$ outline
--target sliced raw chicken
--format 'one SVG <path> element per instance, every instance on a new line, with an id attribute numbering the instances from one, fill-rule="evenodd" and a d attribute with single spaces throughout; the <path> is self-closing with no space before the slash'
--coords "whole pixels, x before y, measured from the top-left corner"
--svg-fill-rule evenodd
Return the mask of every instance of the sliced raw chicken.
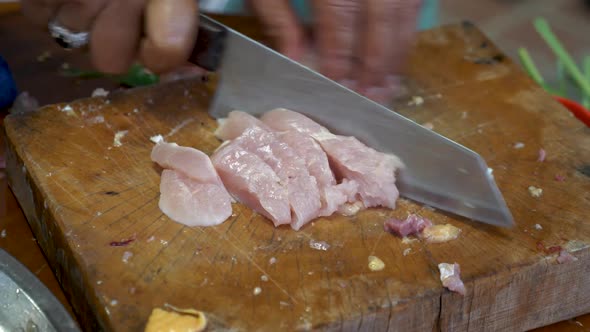
<path id="1" fill-rule="evenodd" d="M 395 208 L 395 204 L 399 195 L 395 182 L 395 171 L 402 166 L 398 158 L 393 156 L 381 153 L 363 144 L 354 137 L 345 137 L 339 136 L 336 138 L 331 138 L 320 141 L 321 146 L 326 152 L 330 159 L 337 177 L 340 177 L 356 181 L 359 186 L 359 193 L 363 202 L 366 207 L 382 206 L 391 208 Z"/>
<path id="2" fill-rule="evenodd" d="M 354 202 L 358 189 L 358 184 L 353 181 L 346 181 L 337 185 L 335 177 L 330 167 L 327 155 L 323 150 L 317 141 L 310 136 L 293 130 L 278 133 L 279 138 L 290 146 L 297 154 L 303 158 L 311 176 L 313 176 L 317 181 L 320 192 L 321 206 L 319 216 L 329 216 L 338 210 L 340 206 L 348 202 Z"/>
<path id="3" fill-rule="evenodd" d="M 233 140 L 239 136 L 248 128 L 256 126 L 266 129 L 270 129 L 264 123 L 255 117 L 247 113 L 240 111 L 233 111 L 229 113 L 227 118 L 221 119 L 218 120 L 219 126 L 215 132 L 215 136 L 222 140 Z"/>
<path id="4" fill-rule="evenodd" d="M 238 200 L 271 220 L 277 226 L 283 224 L 289 224 L 291 221 L 291 211 L 289 203 L 289 195 L 286 185 L 282 183 L 279 177 L 270 166 L 265 163 L 261 158 L 254 154 L 245 150 L 235 141 L 231 141 L 215 153 L 212 158 L 214 166 L 228 189 Z"/>
<path id="5" fill-rule="evenodd" d="M 277 134 L 279 138 L 293 149 L 295 153 L 303 159 L 306 165 L 310 175 L 315 177 L 319 186 L 323 186 L 336 185 L 336 179 L 330 167 L 326 153 L 322 149 L 320 145 L 310 136 L 296 131 L 290 131 L 280 132 Z"/>
<path id="6" fill-rule="evenodd" d="M 175 143 L 158 142 L 153 148 L 151 154 L 151 159 L 163 168 L 170 169 L 174 169 L 183 173 L 187 176 L 196 180 L 201 183 L 214 184 L 224 187 L 222 182 L 217 173 L 208 155 L 196 149 L 188 147 L 180 146 Z"/>
<path id="7" fill-rule="evenodd" d="M 354 182 L 338 185 L 329 164 L 327 156 L 317 141 L 310 136 L 293 130 L 287 131 L 280 131 L 274 134 L 281 141 L 287 144 L 298 157 L 302 158 L 310 175 L 316 179 L 320 195 L 321 208 L 317 215 L 322 216 L 328 216 L 333 214 L 343 204 L 347 202 L 353 202 L 359 186 Z M 268 126 L 255 117 L 247 113 L 239 111 L 233 111 L 229 113 L 228 117 L 221 122 L 216 134 L 220 138 L 226 140 L 233 139 L 239 136 L 247 129 L 252 127 L 256 127 L 270 131 Z M 295 221 L 295 225 L 302 224 L 307 218 L 301 218 Z M 273 162 L 270 167 L 274 167 L 277 163 Z M 301 210 L 296 208 L 296 211 Z"/>
<path id="8" fill-rule="evenodd" d="M 265 113 L 261 117 L 261 121 L 273 129 L 279 131 L 286 131 L 293 130 L 310 135 L 316 135 L 320 134 L 333 135 L 324 127 L 302 114 L 282 108 L 278 108 Z"/>
<path id="9" fill-rule="evenodd" d="M 338 177 L 356 181 L 359 186 L 359 194 L 365 207 L 383 206 L 395 209 L 395 203 L 399 195 L 398 191 L 395 185 L 395 170 L 404 166 L 397 157 L 379 152 L 365 145 L 353 137 L 347 137 L 331 134 L 328 130 L 302 114 L 284 109 L 276 109 L 264 114 L 261 119 L 267 125 L 275 130 L 283 131 L 294 130 L 312 136 L 321 146 L 328 156 L 332 167 Z"/>
<path id="10" fill-rule="evenodd" d="M 178 146 L 174 143 L 159 142 L 152 148 L 151 159 L 165 169 L 161 174 L 159 207 L 168 217 L 177 222 L 190 226 L 208 226 L 220 224 L 232 214 L 232 199 L 213 166 L 209 157 L 204 153 L 194 148 Z"/>
<path id="11" fill-rule="evenodd" d="M 249 127 L 237 138 L 231 144 L 238 144 L 246 150 L 258 156 L 267 164 L 271 167 L 281 180 L 287 187 L 289 195 L 289 200 L 293 214 L 293 219 L 291 225 L 293 229 L 297 230 L 314 218 L 318 217 L 321 206 L 320 195 L 316 179 L 309 174 L 304 159 L 299 156 L 289 145 L 278 139 L 277 134 L 259 127 Z"/>
<path id="12" fill-rule="evenodd" d="M 359 211 L 364 208 L 363 203 L 357 200 L 356 195 L 357 197 L 359 187 L 357 182 L 344 179 L 342 183 L 335 185 L 325 186 L 322 191 L 323 205 L 319 215 L 324 216 L 329 216 L 336 212 L 346 216 L 350 216 L 355 214 Z"/>
<path id="13" fill-rule="evenodd" d="M 175 221 L 190 226 L 209 226 L 218 225 L 230 217 L 232 213 L 231 198 L 224 187 L 214 184 L 202 183 L 177 171 L 164 169 L 161 176 L 159 206 L 162 212 Z"/>

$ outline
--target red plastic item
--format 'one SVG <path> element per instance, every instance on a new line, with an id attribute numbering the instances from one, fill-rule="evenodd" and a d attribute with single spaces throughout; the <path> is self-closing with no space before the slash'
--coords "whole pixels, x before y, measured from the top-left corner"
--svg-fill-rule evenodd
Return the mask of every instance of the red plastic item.
<path id="1" fill-rule="evenodd" d="M 577 118 L 581 121 L 587 126 L 590 127 L 590 111 L 585 108 L 577 102 L 558 96 L 554 96 L 554 98 L 570 111 Z"/>

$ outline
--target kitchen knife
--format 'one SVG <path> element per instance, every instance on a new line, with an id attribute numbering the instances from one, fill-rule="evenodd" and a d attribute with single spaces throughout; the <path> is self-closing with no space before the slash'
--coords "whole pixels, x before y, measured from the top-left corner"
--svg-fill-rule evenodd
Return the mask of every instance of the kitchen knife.
<path id="1" fill-rule="evenodd" d="M 398 173 L 398 186 L 401 196 L 474 220 L 498 226 L 510 227 L 514 224 L 512 216 L 483 158 L 473 151 L 436 133 L 357 93 L 257 42 L 201 14 L 196 45 L 190 58 L 191 62 L 219 75 L 219 82 L 208 113 L 216 118 L 226 117 L 231 110 L 241 110 L 257 116 L 276 108 L 285 108 L 302 113 L 318 122 L 337 134 L 353 136 L 376 150 L 397 155 L 407 166 Z"/>

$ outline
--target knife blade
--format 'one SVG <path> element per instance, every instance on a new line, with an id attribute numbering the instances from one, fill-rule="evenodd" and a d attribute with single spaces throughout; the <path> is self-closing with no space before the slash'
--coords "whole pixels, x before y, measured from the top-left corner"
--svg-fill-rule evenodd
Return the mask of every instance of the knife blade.
<path id="1" fill-rule="evenodd" d="M 219 82 L 209 109 L 209 114 L 215 118 L 225 117 L 231 110 L 241 110 L 256 116 L 276 108 L 286 108 L 303 114 L 323 125 L 336 134 L 355 137 L 367 145 L 381 152 L 397 155 L 407 167 L 399 171 L 397 184 L 401 195 L 406 198 L 477 221 L 497 226 L 509 227 L 514 225 L 513 217 L 484 159 L 477 153 L 437 133 L 427 129 L 405 117 L 335 82 L 307 67 L 294 61 L 250 38 L 201 14 L 196 45 L 189 61 L 219 75 Z"/>

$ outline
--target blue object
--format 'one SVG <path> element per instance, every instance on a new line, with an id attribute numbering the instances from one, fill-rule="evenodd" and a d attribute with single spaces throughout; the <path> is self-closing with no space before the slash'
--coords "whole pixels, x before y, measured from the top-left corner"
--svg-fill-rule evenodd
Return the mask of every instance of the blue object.
<path id="1" fill-rule="evenodd" d="M 438 25 L 438 17 L 439 5 L 438 0 L 423 0 L 421 11 L 420 10 L 418 21 L 418 30 L 424 30 L 431 29 Z"/>
<path id="2" fill-rule="evenodd" d="M 0 56 L 0 109 L 7 108 L 12 105 L 18 94 L 17 88 L 8 65 L 6 61 Z"/>

